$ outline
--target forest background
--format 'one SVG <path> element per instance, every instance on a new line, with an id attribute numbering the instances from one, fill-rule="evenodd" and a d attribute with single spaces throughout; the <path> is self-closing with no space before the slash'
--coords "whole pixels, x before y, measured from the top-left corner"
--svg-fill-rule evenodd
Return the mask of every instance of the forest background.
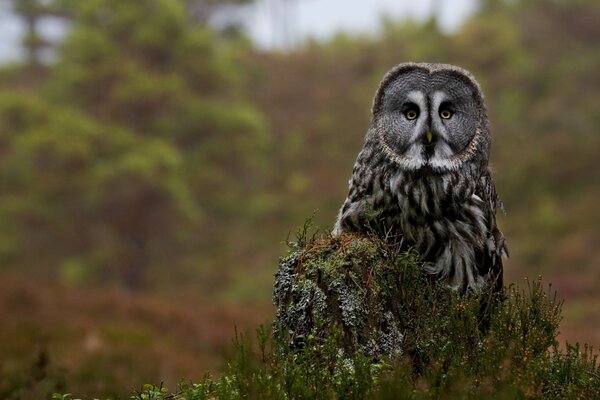
<path id="1" fill-rule="evenodd" d="M 565 301 L 560 339 L 600 345 L 600 218 L 597 208 L 600 193 L 598 159 L 600 147 L 600 4 L 594 0 L 479 0 L 478 10 L 455 32 L 443 33 L 434 16 L 424 21 L 382 19 L 380 34 L 340 34 L 326 42 L 306 41 L 287 51 L 257 51 L 238 24 L 210 25 L 211 17 L 249 1 L 173 0 L 92 0 L 5 0 L 29 28 L 22 44 L 26 59 L 0 67 L 0 327 L 0 398 L 31 398 L 66 389 L 82 397 L 125 397 L 145 382 L 164 382 L 172 387 L 181 380 L 194 380 L 223 367 L 221 357 L 237 330 L 248 331 L 272 319 L 271 284 L 287 236 L 318 210 L 313 220 L 324 229 L 330 228 L 347 190 L 347 180 L 369 123 L 371 98 L 383 74 L 397 63 L 410 60 L 454 63 L 471 70 L 486 93 L 494 137 L 491 165 L 507 212 L 498 222 L 509 240 L 511 258 L 506 262 L 505 281 L 520 285 L 541 275 Z M 40 20 L 61 17 L 69 27 L 65 40 L 49 43 L 37 29 Z"/>

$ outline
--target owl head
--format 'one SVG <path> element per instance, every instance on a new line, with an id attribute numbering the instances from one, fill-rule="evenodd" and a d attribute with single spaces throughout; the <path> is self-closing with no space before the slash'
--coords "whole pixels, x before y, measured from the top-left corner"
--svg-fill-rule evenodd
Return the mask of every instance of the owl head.
<path id="1" fill-rule="evenodd" d="M 381 83 L 374 98 L 372 112 L 371 133 L 382 148 L 387 157 L 404 169 L 414 171 L 421 170 L 441 173 L 456 170 L 467 164 L 487 165 L 491 140 L 486 109 L 482 92 L 478 83 L 468 71 L 452 65 L 423 63 L 404 63 L 398 65 L 387 73 Z"/>

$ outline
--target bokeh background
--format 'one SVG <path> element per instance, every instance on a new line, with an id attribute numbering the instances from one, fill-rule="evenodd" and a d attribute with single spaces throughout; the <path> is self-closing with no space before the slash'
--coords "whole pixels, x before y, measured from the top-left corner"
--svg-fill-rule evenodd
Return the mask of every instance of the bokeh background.
<path id="1" fill-rule="evenodd" d="M 43 399 L 54 391 L 70 392 L 85 398 L 126 398 L 144 382 L 164 382 L 172 389 L 179 381 L 199 379 L 208 371 L 218 374 L 235 331 L 248 332 L 272 319 L 271 284 L 286 237 L 316 211 L 315 223 L 328 230 L 347 191 L 347 180 L 369 122 L 371 98 L 383 74 L 397 63 L 410 60 L 454 63 L 473 71 L 485 90 L 494 134 L 492 169 L 507 212 L 498 222 L 509 240 L 511 258 L 506 263 L 506 281 L 522 286 L 541 275 L 564 300 L 561 339 L 600 346 L 600 219 L 599 215 L 600 175 L 600 3 L 595 0 L 491 0 L 410 2 L 372 2 L 320 0 L 0 0 L 0 399 Z"/>

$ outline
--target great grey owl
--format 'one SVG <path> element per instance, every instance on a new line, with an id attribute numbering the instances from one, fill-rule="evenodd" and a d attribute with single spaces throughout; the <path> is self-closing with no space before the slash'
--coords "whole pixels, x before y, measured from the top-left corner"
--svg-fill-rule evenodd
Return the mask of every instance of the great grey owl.
<path id="1" fill-rule="evenodd" d="M 333 230 L 334 235 L 350 232 L 366 233 L 375 231 L 386 238 L 400 238 L 405 243 L 416 248 L 424 263 L 425 271 L 452 288 L 465 291 L 498 290 L 502 287 L 502 257 L 507 255 L 506 241 L 496 225 L 496 210 L 501 207 L 488 166 L 491 137 L 484 98 L 478 83 L 468 71 L 452 65 L 423 63 L 404 63 L 396 66 L 385 75 L 374 97 L 371 123 L 367 132 L 363 148 L 356 161 L 349 184 L 349 194 L 341 208 Z"/>

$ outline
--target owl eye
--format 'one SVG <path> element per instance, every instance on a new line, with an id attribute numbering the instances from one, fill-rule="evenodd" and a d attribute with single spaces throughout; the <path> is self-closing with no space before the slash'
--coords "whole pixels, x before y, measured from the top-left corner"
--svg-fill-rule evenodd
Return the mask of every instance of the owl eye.
<path id="1" fill-rule="evenodd" d="M 446 119 L 447 119 L 451 118 L 453 114 L 450 110 L 444 109 L 445 110 L 441 110 L 440 113 L 441 118 Z"/>
<path id="2" fill-rule="evenodd" d="M 405 117 L 409 120 L 413 120 L 417 118 L 418 114 L 416 110 L 409 110 L 405 112 Z"/>

